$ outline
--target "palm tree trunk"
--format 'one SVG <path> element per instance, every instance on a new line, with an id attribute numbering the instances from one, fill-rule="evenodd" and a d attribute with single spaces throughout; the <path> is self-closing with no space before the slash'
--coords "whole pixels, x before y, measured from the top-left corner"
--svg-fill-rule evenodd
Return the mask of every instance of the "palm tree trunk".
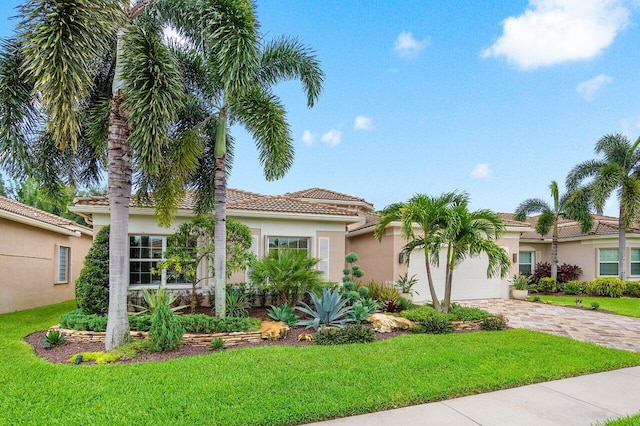
<path id="1" fill-rule="evenodd" d="M 625 214 L 622 207 L 620 207 L 619 218 L 619 224 L 618 222 L 619 230 L 619 278 L 622 280 L 626 280 L 627 274 L 626 249 L 626 229 L 624 225 L 623 218 Z"/>
<path id="2" fill-rule="evenodd" d="M 129 328 L 127 311 L 128 265 L 128 220 L 132 173 L 131 158 L 132 153 L 129 135 L 128 115 L 122 107 L 124 100 L 122 93 L 118 90 L 112 99 L 110 105 L 108 136 L 108 195 L 111 223 L 109 247 L 109 297 L 108 320 L 106 332 L 105 345 L 106 350 L 111 350 L 127 342 L 129 338 Z"/>
<path id="3" fill-rule="evenodd" d="M 445 283 L 445 287 L 444 302 L 441 310 L 445 313 L 449 312 L 451 298 L 452 284 L 452 278 L 454 266 L 453 262 L 454 256 L 454 251 L 451 247 L 449 244 L 447 251 L 446 264 Z"/>
<path id="4" fill-rule="evenodd" d="M 427 247 L 425 247 L 425 263 L 426 269 L 429 288 L 432 301 L 433 305 L 436 310 L 441 310 L 440 303 L 435 289 L 431 272 L 429 257 Z"/>
<path id="5" fill-rule="evenodd" d="M 214 267 L 215 275 L 214 279 L 215 283 L 214 293 L 215 297 L 215 317 L 224 317 L 226 310 L 226 123 L 227 119 L 226 114 L 226 109 L 222 107 L 217 125 L 216 139 L 214 151 L 215 151 L 214 187 L 215 219 L 214 242 Z"/>
<path id="6" fill-rule="evenodd" d="M 554 230 L 552 238 L 551 257 L 551 278 L 557 281 L 557 275 L 558 261 L 557 257 L 558 247 L 558 233 L 557 218 L 554 224 Z"/>

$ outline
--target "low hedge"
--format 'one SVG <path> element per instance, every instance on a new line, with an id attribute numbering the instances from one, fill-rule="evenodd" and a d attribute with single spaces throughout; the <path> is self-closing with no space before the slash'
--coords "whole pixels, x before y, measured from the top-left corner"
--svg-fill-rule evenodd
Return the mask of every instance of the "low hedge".
<path id="1" fill-rule="evenodd" d="M 245 332 L 252 329 L 252 320 L 249 318 L 239 318 L 235 317 L 217 318 L 202 314 L 185 314 L 176 316 L 187 333 L 193 333 Z M 101 332 L 106 331 L 107 317 L 94 314 L 85 314 L 79 308 L 60 317 L 60 327 L 68 329 Z M 151 323 L 152 315 L 146 314 L 140 315 L 129 315 L 129 324 L 131 330 L 140 331 L 149 331 L 151 327 Z"/>
<path id="2" fill-rule="evenodd" d="M 600 277 L 589 282 L 586 287 L 586 293 L 595 296 L 605 296 L 617 298 L 622 296 L 625 290 L 626 284 L 625 282 L 616 277 Z"/>

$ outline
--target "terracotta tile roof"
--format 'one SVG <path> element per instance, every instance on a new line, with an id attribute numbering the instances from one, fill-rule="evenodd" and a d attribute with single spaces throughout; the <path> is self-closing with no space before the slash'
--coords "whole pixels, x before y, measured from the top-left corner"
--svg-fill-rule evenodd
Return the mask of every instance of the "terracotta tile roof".
<path id="1" fill-rule="evenodd" d="M 251 192 L 228 188 L 227 191 L 227 210 L 257 211 L 287 213 L 314 214 L 337 216 L 357 216 L 357 211 L 350 209 L 337 207 L 301 200 L 288 196 L 267 196 Z M 108 206 L 108 201 L 106 196 L 99 197 L 79 197 L 74 200 L 74 205 L 97 206 Z M 186 195 L 179 205 L 179 209 L 192 210 L 195 205 L 194 191 L 187 191 Z M 137 207 L 133 199 L 130 203 L 130 207 Z M 146 207 L 152 207 L 148 205 Z"/>
<path id="2" fill-rule="evenodd" d="M 94 196 L 92 197 L 78 197 L 74 199 L 74 204 L 77 205 L 102 206 L 108 206 L 108 200 L 106 196 Z M 261 197 L 262 195 L 246 191 L 229 188 L 227 190 L 227 202 L 230 203 L 236 201 L 257 197 Z M 192 210 L 195 205 L 195 193 L 192 191 L 186 191 L 185 196 L 179 205 L 178 209 Z M 137 205 L 133 196 L 130 201 L 130 207 L 140 207 L 140 205 Z M 142 207 L 153 207 L 150 205 L 144 205 Z"/>
<path id="3" fill-rule="evenodd" d="M 303 190 L 290 193 L 286 193 L 285 196 L 296 198 L 302 198 L 322 200 L 345 201 L 356 202 L 360 202 L 364 203 L 369 204 L 365 199 L 358 197 L 329 190 L 320 188 L 311 188 L 309 189 Z"/>
<path id="4" fill-rule="evenodd" d="M 374 213 L 365 214 L 364 221 L 356 224 L 349 228 L 348 233 L 362 230 L 374 227 L 378 221 L 380 217 L 379 215 Z"/>
<path id="5" fill-rule="evenodd" d="M 590 236 L 618 235 L 618 218 L 610 216 L 592 214 L 593 222 L 592 229 L 586 233 L 582 231 L 580 224 L 573 220 L 564 218 L 560 218 L 558 226 L 558 238 L 563 239 L 576 238 Z M 546 239 L 550 240 L 553 237 L 551 232 L 544 236 L 540 236 L 536 231 L 522 233 L 521 239 L 539 240 Z M 533 228 L 538 220 L 538 215 L 534 216 L 529 216 L 525 219 Z M 636 234 L 640 234 L 640 228 L 633 226 L 628 231 L 628 233 Z"/>
<path id="6" fill-rule="evenodd" d="M 68 231 L 80 230 L 86 233 L 92 234 L 93 230 L 87 227 L 80 225 L 75 222 L 44 211 L 21 203 L 5 197 L 0 196 L 0 210 L 8 212 L 33 220 L 40 222 L 44 224 L 56 226 Z"/>
<path id="7" fill-rule="evenodd" d="M 516 221 L 514 218 L 515 215 L 511 213 L 497 213 L 502 219 L 504 221 L 506 226 L 511 227 L 528 227 L 533 226 L 528 220 L 522 221 Z"/>

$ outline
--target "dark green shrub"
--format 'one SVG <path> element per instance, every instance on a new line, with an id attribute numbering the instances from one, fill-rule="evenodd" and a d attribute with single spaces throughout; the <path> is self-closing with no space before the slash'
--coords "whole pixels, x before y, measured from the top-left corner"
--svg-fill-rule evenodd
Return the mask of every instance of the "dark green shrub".
<path id="1" fill-rule="evenodd" d="M 626 286 L 625 282 L 616 277 L 600 277 L 589 282 L 586 287 L 586 293 L 596 296 L 605 296 L 617 298 L 623 295 Z"/>
<path id="2" fill-rule="evenodd" d="M 456 304 L 452 304 L 450 308 L 449 315 L 450 319 L 460 321 L 474 321 L 484 319 L 493 315 L 479 308 L 462 306 Z"/>
<path id="3" fill-rule="evenodd" d="M 166 304 L 160 304 L 155 310 L 152 318 L 151 327 L 149 334 L 149 338 L 151 342 L 151 350 L 154 352 L 160 352 L 173 350 L 181 346 L 183 342 L 183 335 L 185 331 L 179 320 Z"/>
<path id="4" fill-rule="evenodd" d="M 547 277 L 543 277 L 539 279 L 537 286 L 537 291 L 543 293 L 553 293 L 558 291 L 557 288 L 557 282 L 553 278 Z"/>
<path id="5" fill-rule="evenodd" d="M 102 332 L 106 331 L 107 321 L 107 317 L 94 314 L 86 314 L 81 309 L 77 309 L 61 316 L 59 321 L 62 328 L 77 330 Z"/>
<path id="6" fill-rule="evenodd" d="M 142 314 L 138 315 L 129 315 L 129 324 L 131 330 L 142 331 L 148 332 L 150 330 L 151 326 L 152 315 L 148 314 Z"/>
<path id="7" fill-rule="evenodd" d="M 630 297 L 640 297 L 640 281 L 627 281 L 626 284 L 623 294 Z"/>
<path id="8" fill-rule="evenodd" d="M 582 290 L 582 286 L 580 282 L 578 281 L 570 281 L 566 283 L 565 284 L 564 289 L 564 293 L 567 295 L 575 295 L 580 294 Z"/>
<path id="9" fill-rule="evenodd" d="M 104 226 L 97 234 L 93 244 L 84 260 L 84 265 L 75 283 L 75 293 L 78 306 L 82 311 L 88 314 L 106 314 L 108 310 L 109 290 L 109 226 Z"/>
<path id="10" fill-rule="evenodd" d="M 359 295 L 361 298 L 365 298 L 368 296 L 369 292 L 369 288 L 365 286 L 360 286 L 357 291 Z"/>
<path id="11" fill-rule="evenodd" d="M 313 339 L 313 343 L 319 345 L 333 345 L 355 343 L 367 343 L 376 340 L 375 332 L 371 329 L 361 324 L 356 324 L 354 325 L 348 325 L 342 328 L 324 328 L 316 333 Z"/>
<path id="12" fill-rule="evenodd" d="M 291 327 L 297 325 L 298 321 L 298 317 L 294 313 L 294 308 L 286 304 L 279 307 L 271 306 L 267 313 L 269 318 L 275 321 L 281 321 Z"/>
<path id="13" fill-rule="evenodd" d="M 501 315 L 497 316 L 494 316 L 486 318 L 481 322 L 480 327 L 482 330 L 489 331 L 494 331 L 505 330 L 507 327 L 507 321 L 505 317 Z"/>
<path id="14" fill-rule="evenodd" d="M 419 324 L 409 328 L 408 330 L 410 333 L 417 334 L 426 334 L 426 330 L 424 326 Z"/>
<path id="15" fill-rule="evenodd" d="M 238 292 L 234 291 L 228 291 L 226 297 L 226 316 L 231 317 L 249 317 L 249 312 L 250 306 L 246 298 L 243 293 Z"/>
<path id="16" fill-rule="evenodd" d="M 251 322 L 250 318 L 229 317 L 219 318 L 212 317 L 204 314 L 187 314 L 176 316 L 184 328 L 186 332 L 193 333 L 205 333 L 228 332 L 234 332 L 249 331 L 251 327 Z"/>
<path id="17" fill-rule="evenodd" d="M 590 305 L 590 309 L 593 310 L 598 310 L 600 306 L 601 305 L 597 302 L 592 302 Z"/>
<path id="18" fill-rule="evenodd" d="M 415 309 L 419 306 L 417 305 L 416 305 L 410 300 L 403 297 L 399 297 L 396 301 L 399 305 L 400 307 L 400 311 Z"/>
<path id="19" fill-rule="evenodd" d="M 436 312 L 435 314 L 427 318 L 419 324 L 424 327 L 424 332 L 430 334 L 444 334 L 451 333 L 455 330 L 454 326 L 450 320 L 448 315 L 440 312 Z"/>

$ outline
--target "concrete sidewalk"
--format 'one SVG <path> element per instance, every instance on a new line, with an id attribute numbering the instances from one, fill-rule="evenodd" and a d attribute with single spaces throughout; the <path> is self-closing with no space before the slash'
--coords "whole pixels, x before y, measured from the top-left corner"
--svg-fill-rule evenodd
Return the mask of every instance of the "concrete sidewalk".
<path id="1" fill-rule="evenodd" d="M 564 425 L 589 425 L 640 412 L 640 366 L 542 383 L 488 393 L 385 411 L 316 423 L 312 425 L 340 426 L 365 425 L 369 426 L 420 425 L 464 426 L 469 425 L 516 425 L 521 426 Z"/>

